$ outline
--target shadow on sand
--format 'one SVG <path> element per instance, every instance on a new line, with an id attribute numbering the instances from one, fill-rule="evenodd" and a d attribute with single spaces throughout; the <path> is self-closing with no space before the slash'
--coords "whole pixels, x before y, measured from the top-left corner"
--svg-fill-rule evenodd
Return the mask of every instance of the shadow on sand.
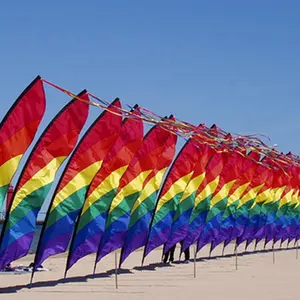
<path id="1" fill-rule="evenodd" d="M 102 273 L 88 275 L 82 276 L 71 277 L 63 279 L 48 281 L 33 282 L 31 286 L 28 284 L 12 286 L 4 288 L 0 288 L 0 294 L 16 293 L 22 289 L 27 288 L 53 287 L 60 284 L 85 282 L 89 279 L 103 278 L 107 278 L 115 274 L 115 269 L 111 269 L 106 272 Z M 171 268 L 175 266 L 173 265 L 160 262 L 158 263 L 154 263 L 144 266 L 138 266 L 133 268 L 133 270 L 142 271 L 154 271 L 158 268 Z M 221 255 L 202 257 L 196 259 L 197 262 L 220 259 L 221 258 L 230 258 L 235 256 L 236 254 L 224 254 L 226 255 Z M 237 253 L 237 256 L 242 256 L 272 252 L 273 249 L 266 249 L 264 250 L 246 251 Z M 120 268 L 118 270 L 118 274 L 134 274 L 130 269 L 126 269 Z M 298 248 L 292 247 L 290 248 L 286 248 L 274 249 L 275 253 L 276 252 L 290 250 L 294 250 Z M 181 261 L 176 261 L 172 264 L 184 264 L 187 262 Z"/>

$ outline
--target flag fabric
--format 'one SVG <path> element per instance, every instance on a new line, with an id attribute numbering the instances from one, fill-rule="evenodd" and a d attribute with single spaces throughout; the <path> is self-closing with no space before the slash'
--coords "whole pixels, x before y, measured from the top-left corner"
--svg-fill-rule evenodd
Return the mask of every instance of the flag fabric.
<path id="1" fill-rule="evenodd" d="M 244 196 L 251 199 L 247 203 L 253 202 L 251 207 L 249 207 L 248 212 L 248 216 L 247 220 L 239 229 L 239 235 L 238 233 L 236 244 L 239 245 L 245 241 L 247 241 L 247 245 L 253 241 L 254 237 L 257 227 L 260 216 L 262 206 L 267 199 L 270 199 L 271 195 L 271 190 L 273 182 L 273 169 L 266 166 L 267 165 L 260 164 L 257 168 L 251 184 L 251 190 Z"/>
<path id="2" fill-rule="evenodd" d="M 199 188 L 205 177 L 205 168 L 212 153 L 211 148 L 206 144 L 199 144 L 199 149 L 198 151 L 199 159 L 195 167 L 192 177 L 187 186 L 182 197 L 179 202 L 172 224 L 170 234 L 167 241 L 164 246 L 164 253 L 168 252 L 173 246 L 180 242 L 186 237 L 188 230 L 188 225 L 189 221 L 194 205 L 197 192 Z"/>
<path id="3" fill-rule="evenodd" d="M 122 247 L 126 236 L 126 232 L 129 224 L 132 209 L 135 203 L 148 181 L 151 180 L 151 173 L 156 170 L 161 156 L 165 155 L 165 151 L 169 151 L 169 147 L 175 147 L 173 134 L 157 125 L 148 130 L 150 131 L 145 136 L 141 146 L 121 179 L 119 188 L 116 195 L 111 204 L 105 227 L 105 231 L 101 240 L 97 255 L 97 262 L 106 255 L 119 248 Z M 147 188 L 153 187 L 151 183 Z M 165 169 L 160 172 L 164 173 Z"/>
<path id="4" fill-rule="evenodd" d="M 153 215 L 156 203 L 157 195 L 167 168 L 172 161 L 175 153 L 176 144 L 177 140 L 177 136 L 171 133 L 165 133 L 161 132 L 161 134 L 166 135 L 166 140 L 162 144 L 162 149 L 158 159 L 152 167 L 152 171 L 148 177 L 138 198 L 135 202 L 132 208 L 128 229 L 122 249 L 120 260 L 120 266 L 128 256 L 135 250 L 145 245 L 151 220 Z"/>
<path id="5" fill-rule="evenodd" d="M 181 251 L 184 251 L 194 243 L 197 241 L 203 229 L 205 222 L 207 214 L 209 210 L 210 201 L 219 183 L 220 178 L 220 174 L 222 170 L 223 166 L 223 156 L 228 154 L 224 154 L 224 148 L 220 147 L 219 149 L 212 149 L 212 153 L 208 162 L 205 169 L 205 177 L 198 190 L 195 200 L 194 205 L 189 221 L 188 227 L 188 231 L 182 243 Z"/>
<path id="6" fill-rule="evenodd" d="M 265 239 L 265 246 L 271 239 L 275 242 L 280 238 L 276 239 L 276 234 L 278 230 L 281 230 L 287 211 L 288 206 L 291 200 L 292 195 L 294 191 L 291 185 L 291 168 L 283 165 L 281 170 L 279 170 L 283 175 L 282 181 L 281 185 L 285 187 L 282 193 L 278 199 L 274 199 L 268 211 L 267 216 L 266 223 L 264 227 L 264 233 L 262 237 Z"/>
<path id="7" fill-rule="evenodd" d="M 0 210 L 1 210 L 9 185 L 18 167 L 20 161 L 23 155 L 33 140 L 44 114 L 46 103 L 45 94 L 41 78 L 38 75 L 22 93 L 8 111 L 0 124 Z"/>
<path id="8" fill-rule="evenodd" d="M 115 143 L 104 159 L 101 168 L 94 178 L 88 189 L 85 200 L 75 227 L 75 232 L 71 240 L 70 249 L 67 261 L 67 270 L 72 266 L 80 259 L 91 253 L 96 253 L 103 233 L 105 229 L 106 220 L 109 208 L 119 186 L 120 180 L 122 176 L 127 169 L 134 156 L 140 147 L 143 139 L 143 124 L 139 116 L 140 115 L 139 108 L 135 105 L 131 118 L 126 118 L 123 122 L 119 136 Z"/>
<path id="9" fill-rule="evenodd" d="M 244 156 L 238 152 L 233 150 L 228 151 L 223 153 L 223 167 L 220 175 L 220 179 L 217 188 L 212 196 L 210 203 L 210 207 L 208 212 L 203 230 L 198 240 L 197 247 L 198 251 L 205 245 L 217 239 L 218 234 L 218 230 L 221 224 L 222 213 L 225 209 L 227 205 L 228 199 L 231 192 L 232 188 L 238 177 L 244 161 Z"/>
<path id="10" fill-rule="evenodd" d="M 245 155 L 245 161 L 239 177 L 233 188 L 236 191 L 229 197 L 229 204 L 224 211 L 222 219 L 223 219 L 220 231 L 220 235 L 219 240 L 213 243 L 213 247 L 224 241 L 224 247 L 239 235 L 244 225 L 247 220 L 249 210 L 252 205 L 255 198 L 256 192 L 263 186 L 255 186 L 251 185 L 256 169 L 258 165 L 257 163 L 260 159 L 260 155 L 256 152 L 251 151 L 246 157 Z"/>
<path id="11" fill-rule="evenodd" d="M 195 166 L 199 159 L 198 153 L 199 151 L 199 143 L 193 139 L 189 139 L 178 154 L 176 159 L 171 167 L 162 187 L 151 223 L 148 236 L 145 247 L 143 259 L 154 249 L 166 242 L 170 233 L 173 219 L 177 205 L 182 197 L 185 189 L 192 177 L 195 167 Z"/>
<path id="12" fill-rule="evenodd" d="M 239 202 L 242 196 L 248 187 L 250 183 L 249 177 L 253 176 L 254 170 L 253 165 L 253 161 L 251 156 L 251 152 L 246 155 L 246 151 L 243 151 L 239 154 L 243 156 L 243 160 L 240 166 L 236 165 L 240 169 L 235 168 L 236 172 L 237 178 L 230 191 L 228 196 L 228 200 L 226 205 L 221 211 L 220 222 L 214 232 L 214 238 L 211 245 L 211 251 L 218 245 L 227 239 L 229 236 L 235 220 L 237 209 Z"/>
<path id="13" fill-rule="evenodd" d="M 274 162 L 267 157 L 264 162 L 268 164 L 273 168 L 273 180 L 271 188 L 270 193 L 263 203 L 261 207 L 260 213 L 258 221 L 256 225 L 256 229 L 254 235 L 255 240 L 256 238 L 256 244 L 261 240 L 266 237 L 267 233 L 269 229 L 269 225 L 275 218 L 276 212 L 278 208 L 280 200 L 287 186 L 287 178 L 284 172 L 282 172 L 282 169 L 274 168 Z"/>
<path id="14" fill-rule="evenodd" d="M 41 135 L 34 147 L 22 171 L 15 188 L 13 200 L 10 209 L 9 214 L 5 221 L 0 240 L 0 269 L 2 269 L 9 263 L 27 254 L 30 248 L 33 237 L 37 215 L 44 201 L 53 182 L 56 172 L 60 166 L 73 149 L 76 143 L 81 130 L 85 123 L 88 115 L 89 105 L 85 102 L 74 99 L 62 109 L 50 123 Z M 78 96 L 83 97 L 85 92 Z"/>
<path id="15" fill-rule="evenodd" d="M 118 98 L 108 106 L 107 110 L 103 111 L 88 129 L 73 152 L 60 178 L 59 182 L 53 195 L 43 227 L 36 254 L 35 263 L 36 269 L 48 257 L 66 251 L 74 229 L 76 219 L 83 205 L 86 193 L 89 185 L 100 168 L 104 158 L 112 146 L 116 141 L 120 133 L 122 121 L 122 117 L 119 111 L 122 107 Z"/>

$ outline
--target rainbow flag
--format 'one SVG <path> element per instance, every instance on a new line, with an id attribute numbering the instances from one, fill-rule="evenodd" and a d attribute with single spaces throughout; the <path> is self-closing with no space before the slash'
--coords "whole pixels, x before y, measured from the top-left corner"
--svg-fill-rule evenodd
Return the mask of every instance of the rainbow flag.
<path id="1" fill-rule="evenodd" d="M 228 193 L 228 196 L 224 198 L 217 205 L 219 205 L 219 214 L 212 218 L 217 218 L 212 222 L 213 239 L 211 239 L 211 251 L 219 244 L 223 241 L 226 240 L 226 236 L 224 236 L 224 219 L 233 220 L 237 205 L 241 197 L 251 182 L 247 181 L 241 181 L 241 179 L 245 179 L 245 177 L 240 175 L 246 173 L 249 169 L 249 158 L 246 154 L 246 151 L 243 151 L 239 153 L 234 153 L 237 157 L 237 162 L 234 166 L 230 165 L 234 159 L 234 157 L 231 158 L 226 166 L 225 166 L 224 170 L 226 173 L 226 168 L 228 168 L 228 173 L 232 172 L 232 177 L 235 181 Z"/>
<path id="2" fill-rule="evenodd" d="M 159 158 L 152 167 L 152 171 L 146 181 L 140 194 L 138 199 L 135 202 L 131 212 L 130 220 L 124 243 L 122 248 L 120 260 L 120 266 L 128 256 L 135 250 L 145 245 L 152 216 L 154 212 L 158 191 L 161 185 L 165 172 L 172 161 L 175 153 L 177 139 L 176 135 L 166 132 L 161 132 L 160 135 L 166 135 L 167 137 L 166 141 L 162 143 L 162 149 Z"/>
<path id="3" fill-rule="evenodd" d="M 273 180 L 270 192 L 261 206 L 261 208 L 258 221 L 256 225 L 255 233 L 254 234 L 254 238 L 256 238 L 256 245 L 261 239 L 265 238 L 266 234 L 269 229 L 269 224 L 274 220 L 279 204 L 281 198 L 287 186 L 288 181 L 286 175 L 279 169 L 274 169 L 274 165 L 272 160 L 266 158 L 265 163 L 269 164 L 273 169 Z M 252 239 L 251 237 L 247 243 L 248 245 Z"/>
<path id="4" fill-rule="evenodd" d="M 243 199 L 246 203 L 249 202 L 249 203 L 253 202 L 252 205 L 248 211 L 248 217 L 246 222 L 241 226 L 239 234 L 236 237 L 236 244 L 239 245 L 247 240 L 247 244 L 251 243 L 254 237 L 259 220 L 261 209 L 265 201 L 271 197 L 271 192 L 273 181 L 273 169 L 267 167 L 261 164 L 257 168 L 251 184 L 251 189 L 245 197 L 248 196 L 247 202 Z"/>
<path id="5" fill-rule="evenodd" d="M 275 199 L 270 206 L 266 216 L 266 220 L 264 228 L 264 232 L 262 238 L 266 239 L 265 240 L 265 246 L 270 240 L 274 239 L 273 242 L 276 242 L 277 240 L 275 237 L 278 230 L 280 231 L 283 224 L 281 222 L 285 220 L 286 213 L 294 191 L 290 183 L 292 174 L 291 171 L 291 167 L 283 165 L 281 170 L 280 170 L 283 174 L 282 179 L 281 186 L 285 186 L 284 190 L 282 191 L 281 195 L 278 195 L 279 198 Z"/>
<path id="6" fill-rule="evenodd" d="M 37 215 L 44 201 L 53 182 L 56 172 L 60 166 L 73 149 L 76 143 L 81 130 L 85 123 L 88 115 L 89 105 L 85 102 L 74 99 L 65 106 L 50 123 L 41 135 L 34 147 L 27 161 L 17 182 L 12 203 L 10 208 L 9 215 L 5 220 L 4 227 L 1 233 L 0 256 L 0 269 L 2 269 L 9 263 L 27 254 L 30 248 L 34 233 Z M 83 97 L 85 92 L 78 96 Z"/>
<path id="7" fill-rule="evenodd" d="M 23 155 L 28 148 L 34 138 L 45 111 L 46 102 L 43 84 L 39 75 L 30 84 L 22 93 L 14 103 L 4 117 L 0 125 L 0 210 L 1 210 L 9 184 L 16 171 L 20 161 Z"/>
<path id="8" fill-rule="evenodd" d="M 220 174 L 220 178 L 219 183 L 210 201 L 210 205 L 203 230 L 199 237 L 197 247 L 198 251 L 205 245 L 217 239 L 218 232 L 221 222 L 222 215 L 227 205 L 228 199 L 231 193 L 232 188 L 238 177 L 244 161 L 244 156 L 237 152 L 233 150 L 233 151 L 223 153 L 223 166 L 222 170 Z"/>
<path id="9" fill-rule="evenodd" d="M 235 226 L 239 226 L 237 221 L 240 216 L 247 217 L 243 214 L 248 212 L 248 208 L 245 207 L 246 203 L 242 202 L 243 196 L 249 192 L 249 188 L 257 166 L 256 161 L 258 161 L 260 156 L 254 152 L 250 152 L 245 157 L 242 169 L 237 180 L 232 188 L 232 193 L 229 197 L 227 205 L 223 212 L 221 224 L 218 234 L 217 238 L 212 241 L 212 245 L 211 250 L 224 241 L 226 247 L 226 242 L 231 236 Z M 249 201 L 247 200 L 248 205 L 249 205 Z"/>
<path id="10" fill-rule="evenodd" d="M 203 181 L 197 191 L 193 209 L 189 220 L 188 227 L 188 231 L 185 238 L 182 242 L 182 247 L 181 251 L 184 251 L 194 243 L 197 241 L 203 229 L 208 211 L 211 198 L 217 187 L 220 179 L 220 174 L 222 170 L 223 166 L 223 156 L 224 154 L 223 149 L 218 150 L 212 149 L 211 150 L 210 158 L 205 168 L 205 177 Z"/>
<path id="11" fill-rule="evenodd" d="M 180 151 L 172 165 L 162 187 L 151 223 L 147 241 L 145 247 L 143 259 L 154 249 L 167 241 L 171 230 L 172 222 L 176 209 L 177 205 L 182 197 L 185 189 L 192 177 L 195 167 L 195 166 L 199 159 L 198 153 L 199 151 L 199 143 L 193 139 L 189 139 Z"/>
<path id="12" fill-rule="evenodd" d="M 245 191 L 241 196 L 241 198 L 236 209 L 236 214 L 234 219 L 233 226 L 224 242 L 224 248 L 233 240 L 238 239 L 237 244 L 244 231 L 246 226 L 249 222 L 249 218 L 251 218 L 250 212 L 252 207 L 255 206 L 255 201 L 257 196 L 261 189 L 264 190 L 264 185 L 268 179 L 270 183 L 272 180 L 272 176 L 270 182 L 269 178 L 270 170 L 261 165 L 260 159 L 260 155 L 256 152 L 252 152 L 248 155 L 249 159 L 253 159 L 253 165 L 250 164 L 248 171 L 244 173 L 247 179 L 250 183 Z"/>
<path id="13" fill-rule="evenodd" d="M 140 148 L 131 162 L 126 172 L 121 179 L 119 188 L 116 195 L 111 204 L 105 227 L 105 231 L 101 240 L 99 249 L 98 249 L 96 262 L 111 252 L 123 246 L 130 219 L 131 211 L 136 201 L 151 178 L 151 173 L 157 168 L 159 159 L 166 154 L 167 149 L 166 144 L 171 142 L 171 146 L 174 147 L 174 139 L 169 131 L 164 130 L 159 124 L 150 129 L 146 135 Z M 152 188 L 150 184 L 146 189 Z"/>
<path id="14" fill-rule="evenodd" d="M 192 177 L 184 191 L 183 195 L 178 204 L 176 212 L 173 220 L 171 229 L 170 234 L 166 243 L 165 243 L 163 252 L 166 253 L 171 248 L 179 242 L 181 242 L 186 236 L 188 232 L 188 225 L 189 221 L 194 205 L 197 192 L 199 188 L 205 177 L 205 169 L 208 162 L 212 154 L 211 148 L 207 145 L 201 143 L 198 150 L 199 159 L 195 167 Z"/>
<path id="15" fill-rule="evenodd" d="M 135 154 L 140 147 L 143 139 L 143 124 L 139 116 L 140 115 L 138 106 L 135 106 L 132 112 L 132 118 L 126 118 L 123 123 L 119 136 L 112 148 L 105 157 L 101 168 L 94 178 L 87 192 L 85 201 L 79 217 L 76 223 L 75 233 L 73 236 L 67 261 L 67 271 L 80 259 L 91 253 L 97 252 L 99 243 L 105 229 L 106 220 L 109 208 L 118 188 L 122 176 L 127 169 Z"/>
<path id="16" fill-rule="evenodd" d="M 86 193 L 89 186 L 95 175 L 99 170 L 106 155 L 119 136 L 122 122 L 122 115 L 118 115 L 121 105 L 118 98 L 109 105 L 108 111 L 104 110 L 88 129 L 73 152 L 61 177 L 51 200 L 48 212 L 43 227 L 36 254 L 35 265 L 37 268 L 48 257 L 66 251 L 74 229 L 76 220 L 83 205 Z"/>

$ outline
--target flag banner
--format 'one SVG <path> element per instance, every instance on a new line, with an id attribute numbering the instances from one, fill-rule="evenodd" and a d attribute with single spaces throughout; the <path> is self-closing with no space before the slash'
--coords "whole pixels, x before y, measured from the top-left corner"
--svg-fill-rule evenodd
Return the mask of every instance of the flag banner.
<path id="1" fill-rule="evenodd" d="M 234 192 L 230 195 L 227 206 L 224 211 L 222 218 L 222 224 L 221 226 L 218 240 L 213 242 L 212 249 L 224 241 L 224 248 L 231 240 L 236 238 L 244 225 L 248 218 L 248 214 L 249 210 L 253 203 L 256 193 L 261 186 L 255 187 L 255 190 L 251 185 L 256 169 L 258 166 L 257 162 L 258 162 L 261 156 L 257 153 L 252 151 L 245 156 L 245 160 L 237 182 L 234 184 L 233 188 Z"/>
<path id="2" fill-rule="evenodd" d="M 153 167 L 152 171 L 148 177 L 138 198 L 135 202 L 131 212 L 130 220 L 124 243 L 122 248 L 120 260 L 120 266 L 128 256 L 135 250 L 145 245 L 147 238 L 150 224 L 154 211 L 157 199 L 157 195 L 167 169 L 174 157 L 177 139 L 176 135 L 169 133 L 166 137 L 166 141 L 164 142 L 161 154 Z"/>
<path id="3" fill-rule="evenodd" d="M 170 169 L 162 187 L 151 223 L 147 241 L 145 247 L 143 259 L 154 249 L 165 243 L 167 240 L 171 230 L 172 222 L 178 204 L 183 195 L 185 189 L 192 177 L 196 164 L 199 159 L 198 153 L 199 151 L 199 143 L 191 138 L 186 143 L 181 150 Z"/>
<path id="4" fill-rule="evenodd" d="M 180 242 L 184 240 L 188 232 L 188 225 L 189 221 L 194 205 L 197 192 L 199 188 L 205 177 L 205 169 L 208 162 L 210 158 L 213 153 L 210 146 L 201 144 L 203 145 L 199 145 L 199 149 L 198 153 L 199 157 L 199 161 L 197 163 L 191 179 L 188 184 L 181 199 L 180 200 L 174 217 L 170 234 L 166 243 L 164 247 L 164 254 L 175 245 Z"/>
<path id="5" fill-rule="evenodd" d="M 261 207 L 260 213 L 255 233 L 254 232 L 254 237 L 256 240 L 256 244 L 261 240 L 266 237 L 270 222 L 272 222 L 275 218 L 276 213 L 278 209 L 280 200 L 286 189 L 288 184 L 288 178 L 283 170 L 281 165 L 279 169 L 278 166 L 271 160 L 267 158 L 263 161 L 270 165 L 273 169 L 273 179 L 272 186 L 269 197 L 265 200 Z"/>
<path id="6" fill-rule="evenodd" d="M 220 174 L 220 179 L 217 188 L 212 196 L 210 203 L 210 207 L 208 212 L 203 230 L 198 240 L 197 247 L 198 251 L 205 245 L 217 239 L 218 231 L 219 226 L 220 228 L 221 222 L 222 214 L 226 207 L 227 206 L 228 198 L 231 192 L 232 188 L 238 177 L 244 161 L 244 156 L 237 152 L 233 150 L 232 151 L 223 153 L 223 166 L 222 170 Z"/>
<path id="7" fill-rule="evenodd" d="M 161 156 L 165 155 L 165 152 L 169 150 L 169 146 L 175 148 L 175 146 L 173 134 L 157 125 L 150 129 L 148 133 L 145 136 L 141 146 L 121 179 L 119 188 L 117 193 L 111 204 L 105 227 L 105 231 L 103 235 L 97 255 L 97 262 L 106 255 L 115 250 L 123 246 L 131 215 L 131 210 L 141 194 L 142 190 L 146 188 L 147 182 L 151 181 L 151 173 L 156 170 Z M 149 193 L 149 187 L 153 188 L 152 181 L 147 187 Z M 167 167 L 166 167 L 160 173 L 164 173 Z"/>
<path id="8" fill-rule="evenodd" d="M 203 229 L 208 211 L 209 211 L 209 207 L 212 196 L 217 188 L 219 183 L 220 178 L 220 174 L 223 168 L 223 156 L 228 154 L 224 154 L 224 149 L 221 148 L 217 151 L 213 149 L 211 150 L 210 159 L 209 159 L 205 169 L 205 177 L 199 188 L 197 192 L 198 193 L 195 199 L 194 206 L 189 220 L 188 227 L 188 231 L 185 238 L 182 243 L 181 251 L 185 251 L 189 247 L 197 241 Z"/>
<path id="9" fill-rule="evenodd" d="M 46 104 L 45 94 L 43 84 L 40 77 L 38 75 L 22 93 L 14 103 L 4 117 L 0 124 L 0 210 L 1 210 L 9 185 L 19 165 L 21 158 L 32 142 L 45 112 Z"/>
<path id="10" fill-rule="evenodd" d="M 139 116 L 139 109 L 136 105 L 132 113 L 137 118 L 125 118 L 118 138 L 113 146 L 104 159 L 101 168 L 93 179 L 88 189 L 84 203 L 76 222 L 75 231 L 71 241 L 67 262 L 67 270 L 71 268 L 78 260 L 89 254 L 97 252 L 101 238 L 105 229 L 106 218 L 112 201 L 116 193 L 120 183 L 120 179 L 127 169 L 134 156 L 140 147 L 143 139 L 143 124 Z"/>
<path id="11" fill-rule="evenodd" d="M 37 216 L 53 182 L 57 170 L 73 149 L 77 141 L 79 135 L 87 119 L 89 109 L 89 105 L 85 102 L 74 99 L 63 108 L 49 124 L 39 138 L 29 156 L 24 166 L 15 188 L 13 198 L 9 212 L 5 221 L 1 235 L 0 243 L 0 269 L 2 269 L 9 263 L 19 258 L 24 256 L 29 252 L 34 233 Z M 78 96 L 83 96 L 85 91 Z"/>
<path id="12" fill-rule="evenodd" d="M 267 200 L 268 202 L 272 198 L 274 178 L 274 169 L 266 166 L 266 165 L 259 164 L 256 170 L 251 187 L 254 186 L 254 188 L 250 191 L 254 192 L 252 196 L 255 196 L 254 200 L 251 200 L 250 203 L 253 202 L 251 207 L 249 207 L 248 218 L 246 222 L 242 227 L 236 241 L 237 245 L 239 245 L 247 240 L 246 247 L 255 239 L 255 234 L 258 228 L 258 224 L 260 217 L 262 207 Z M 265 162 L 265 156 L 262 161 Z"/>
<path id="13" fill-rule="evenodd" d="M 35 258 L 35 268 L 41 265 L 46 258 L 66 251 L 68 246 L 75 226 L 75 222 L 83 205 L 88 187 L 99 169 L 105 156 L 117 139 L 121 130 L 122 116 L 116 114 L 122 106 L 118 98 L 110 104 L 107 111 L 103 111 L 88 129 L 83 136 L 72 154 L 61 176 L 51 200 L 48 212 L 44 223 Z M 87 94 L 84 94 L 85 99 L 88 100 Z"/>
<path id="14" fill-rule="evenodd" d="M 228 200 L 226 206 L 222 209 L 221 213 L 219 226 L 215 229 L 214 234 L 214 238 L 211 244 L 211 251 L 217 246 L 224 241 L 229 238 L 232 229 L 236 218 L 236 214 L 238 205 L 243 194 L 244 194 L 250 183 L 250 179 L 254 174 L 253 158 L 251 156 L 251 152 L 246 155 L 246 152 L 241 152 L 241 155 L 243 155 L 243 160 L 238 171 L 235 167 L 236 171 L 237 179 L 231 189 L 228 196 Z"/>

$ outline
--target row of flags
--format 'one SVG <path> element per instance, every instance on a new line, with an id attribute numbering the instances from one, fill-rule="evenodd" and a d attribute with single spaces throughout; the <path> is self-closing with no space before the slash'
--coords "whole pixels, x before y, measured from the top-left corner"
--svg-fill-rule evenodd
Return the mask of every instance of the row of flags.
<path id="1" fill-rule="evenodd" d="M 68 251 L 66 272 L 78 261 L 91 253 L 96 253 L 95 266 L 104 257 L 117 249 L 121 249 L 120 266 L 135 249 L 144 247 L 142 260 L 157 247 L 162 246 L 164 253 L 179 242 L 182 252 L 195 243 L 198 251 L 209 243 L 212 249 L 221 244 L 227 245 L 235 240 L 237 245 L 265 239 L 265 243 L 289 240 L 298 240 L 300 236 L 300 176 L 298 160 L 290 153 L 286 155 L 263 154 L 246 144 L 242 148 L 230 134 L 225 135 L 215 124 L 209 130 L 209 135 L 201 134 L 204 125 L 200 124 L 196 129 L 197 135 L 190 137 L 175 158 L 177 137 L 172 128 L 176 121 L 173 116 L 165 117 L 145 134 L 142 110 L 137 104 L 125 113 L 118 98 L 108 105 L 79 140 L 80 135 L 88 116 L 90 104 L 89 93 L 84 90 L 66 105 L 47 126 L 33 147 L 18 177 L 0 236 L 0 269 L 15 260 L 28 254 L 32 243 L 38 214 L 52 186 L 58 170 L 68 157 L 67 163 L 59 179 L 50 202 L 35 255 L 34 270 L 42 264 L 48 257 Z M 37 77 L 25 90 L 15 102 L 0 124 L 0 207 L 2 205 L 10 183 L 24 154 L 32 142 L 45 112 L 46 100 L 42 78 Z"/>

